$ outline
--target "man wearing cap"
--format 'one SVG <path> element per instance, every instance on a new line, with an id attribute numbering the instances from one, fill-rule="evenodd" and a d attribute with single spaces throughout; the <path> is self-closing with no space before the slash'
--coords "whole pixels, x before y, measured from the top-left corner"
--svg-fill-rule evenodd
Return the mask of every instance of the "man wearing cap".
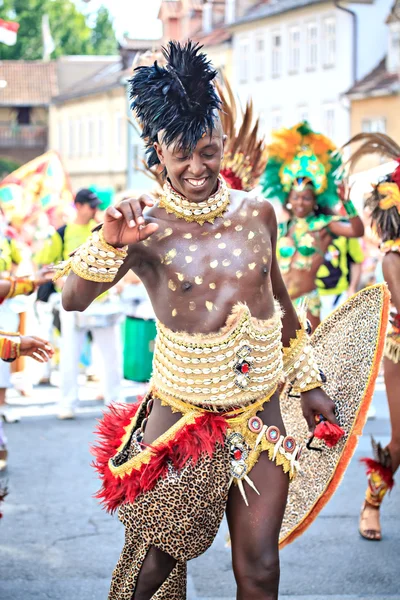
<path id="1" fill-rule="evenodd" d="M 76 312 L 67 312 L 60 306 L 61 331 L 60 352 L 61 393 L 58 414 L 59 419 L 70 419 L 75 417 L 75 407 L 78 400 L 78 386 L 79 360 L 89 328 L 86 328 Z M 75 199 L 76 215 L 74 221 L 65 225 L 57 230 L 48 240 L 43 248 L 35 257 L 35 262 L 40 265 L 45 265 L 67 260 L 70 254 L 87 239 L 93 229 L 97 224 L 95 220 L 96 213 L 101 203 L 97 195 L 89 189 L 83 188 L 77 192 Z M 120 336 L 118 323 L 113 322 L 109 325 L 100 327 L 90 327 L 90 332 L 107 368 L 104 369 L 104 398 L 107 405 L 114 401 L 119 399 L 120 387 L 122 376 L 122 354 L 120 346 Z"/>

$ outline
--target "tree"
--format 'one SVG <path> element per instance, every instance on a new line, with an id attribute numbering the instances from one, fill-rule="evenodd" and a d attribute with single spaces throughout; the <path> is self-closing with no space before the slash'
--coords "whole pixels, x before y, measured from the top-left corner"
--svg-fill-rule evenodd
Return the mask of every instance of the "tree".
<path id="1" fill-rule="evenodd" d="M 101 6 L 97 13 L 95 26 L 92 31 L 92 45 L 94 54 L 101 55 L 111 55 L 117 53 L 117 40 L 113 26 L 113 22 L 110 16 L 108 9 L 103 6 Z"/>
<path id="2" fill-rule="evenodd" d="M 113 54 L 116 50 L 116 39 L 108 9 L 102 7 L 98 13 L 94 28 L 90 29 L 84 14 L 79 11 L 71 0 L 3 0 L 0 10 L 0 18 L 17 21 L 20 25 L 17 37 L 17 43 L 13 46 L 7 46 L 0 43 L 0 60 L 12 59 L 39 60 L 43 58 L 42 17 L 48 13 L 51 33 L 56 47 L 51 57 L 55 58 L 62 55 L 93 54 Z"/>

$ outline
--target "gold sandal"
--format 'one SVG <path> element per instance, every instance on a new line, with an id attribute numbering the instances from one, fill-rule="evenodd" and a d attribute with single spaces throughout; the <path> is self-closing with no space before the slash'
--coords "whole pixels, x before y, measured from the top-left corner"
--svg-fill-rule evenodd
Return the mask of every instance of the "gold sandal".
<path id="1" fill-rule="evenodd" d="M 372 443 L 374 459 L 366 458 L 360 460 L 367 466 L 368 487 L 366 492 L 365 499 L 361 512 L 359 524 L 359 532 L 362 537 L 370 541 L 380 541 L 382 536 L 379 519 L 379 509 L 388 490 L 391 490 L 394 484 L 391 456 L 388 448 L 384 448 L 372 438 Z M 366 515 L 367 510 L 371 516 L 374 511 L 378 511 L 375 516 L 378 516 L 378 528 L 374 528 L 368 527 L 366 523 L 369 519 Z"/>
<path id="2" fill-rule="evenodd" d="M 367 540 L 372 541 L 380 541 L 382 536 L 381 535 L 381 531 L 379 519 L 379 507 L 374 506 L 370 505 L 366 500 L 362 507 L 360 516 L 359 525 L 359 532 L 362 537 Z M 373 514 L 372 511 L 377 512 L 378 517 L 379 529 L 368 526 L 369 517 L 365 514 L 368 509 L 369 514 Z"/>

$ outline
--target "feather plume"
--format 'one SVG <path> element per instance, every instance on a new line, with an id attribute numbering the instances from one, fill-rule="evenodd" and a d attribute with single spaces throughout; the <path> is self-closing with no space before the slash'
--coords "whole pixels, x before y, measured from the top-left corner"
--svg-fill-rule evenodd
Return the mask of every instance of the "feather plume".
<path id="1" fill-rule="evenodd" d="M 162 141 L 168 145 L 175 143 L 182 149 L 192 151 L 205 132 L 213 131 L 218 109 L 221 103 L 215 89 L 214 80 L 217 74 L 198 44 L 189 41 L 184 45 L 171 41 L 162 51 L 166 66 L 160 66 L 156 60 L 152 66 L 138 66 L 129 82 L 131 106 L 142 129 L 142 137 L 145 141 L 147 149 L 147 163 L 150 168 L 160 163 L 153 145 L 158 139 L 158 134 L 162 132 Z"/>
<path id="2" fill-rule="evenodd" d="M 252 190 L 258 183 L 259 178 L 264 171 L 267 160 L 264 137 L 259 135 L 259 118 L 254 123 L 254 111 L 252 101 L 248 101 L 244 111 L 238 107 L 231 87 L 227 79 L 222 74 L 217 83 L 217 90 L 222 103 L 222 107 L 220 115 L 224 132 L 227 138 L 221 172 L 230 187 L 247 191 Z M 238 112 L 241 112 L 240 124 L 238 124 Z"/>
<path id="3" fill-rule="evenodd" d="M 377 154 L 389 160 L 393 160 L 398 161 L 399 165 L 394 172 L 382 178 L 377 182 L 372 192 L 365 201 L 365 207 L 370 210 L 372 222 L 383 242 L 400 238 L 400 216 L 398 208 L 395 206 L 388 208 L 382 208 L 382 201 L 384 197 L 380 192 L 380 184 L 386 182 L 392 182 L 397 184 L 400 190 L 400 146 L 391 138 L 387 135 L 382 133 L 360 133 L 351 138 L 343 147 L 343 149 L 355 143 L 360 143 L 359 147 L 352 153 L 346 164 L 351 171 L 362 157 L 373 154 Z"/>

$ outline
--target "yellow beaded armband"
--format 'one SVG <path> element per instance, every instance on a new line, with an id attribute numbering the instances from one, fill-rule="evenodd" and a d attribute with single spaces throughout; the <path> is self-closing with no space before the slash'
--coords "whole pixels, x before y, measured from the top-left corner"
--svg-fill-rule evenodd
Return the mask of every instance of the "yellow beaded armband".
<path id="1" fill-rule="evenodd" d="M 285 376 L 292 385 L 293 393 L 298 394 L 323 386 L 323 378 L 314 356 L 313 349 L 309 342 L 309 337 L 305 328 L 302 324 L 300 329 L 296 331 L 296 338 L 290 340 L 289 347 L 283 347 L 283 365 Z"/>
<path id="2" fill-rule="evenodd" d="M 62 276 L 67 275 L 71 270 L 80 277 L 86 280 L 96 282 L 112 283 L 114 280 L 127 255 L 127 246 L 120 248 L 116 248 L 110 245 L 104 240 L 103 231 L 101 229 L 92 233 L 84 244 L 78 248 L 67 262 L 60 265 L 59 271 L 54 279 L 56 280 Z"/>
<path id="3" fill-rule="evenodd" d="M 18 278 L 10 277 L 8 279 L 10 283 L 10 289 L 7 295 L 6 294 L 6 299 L 13 298 L 19 295 L 30 295 L 35 291 L 36 287 L 35 282 L 27 278 Z"/>

